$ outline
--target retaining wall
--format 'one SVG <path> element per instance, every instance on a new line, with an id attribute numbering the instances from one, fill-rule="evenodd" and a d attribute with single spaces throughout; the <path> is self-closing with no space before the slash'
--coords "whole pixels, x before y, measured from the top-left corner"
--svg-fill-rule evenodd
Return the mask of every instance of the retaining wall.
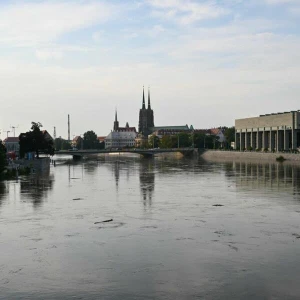
<path id="1" fill-rule="evenodd" d="M 242 160 L 253 160 L 272 161 L 276 161 L 276 157 L 283 156 L 287 161 L 291 161 L 300 162 L 300 154 L 284 153 L 278 153 L 250 152 L 228 151 L 212 150 L 208 150 L 204 151 L 199 151 L 199 156 L 203 158 L 208 160 L 219 159 Z"/>

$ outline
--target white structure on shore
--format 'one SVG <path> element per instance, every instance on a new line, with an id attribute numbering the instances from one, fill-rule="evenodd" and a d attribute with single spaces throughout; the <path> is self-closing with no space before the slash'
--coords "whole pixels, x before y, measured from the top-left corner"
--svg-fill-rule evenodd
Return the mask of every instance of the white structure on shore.
<path id="1" fill-rule="evenodd" d="M 120 127 L 117 118 L 117 110 L 115 113 L 114 130 L 110 132 L 106 138 L 105 139 L 105 149 L 116 148 L 133 147 L 135 144 L 135 139 L 137 135 L 137 133 L 135 127 L 130 127 L 128 123 L 127 122 L 125 127 Z"/>
<path id="2" fill-rule="evenodd" d="M 112 131 L 105 139 L 105 148 L 108 149 L 112 148 L 116 148 L 133 147 L 135 144 L 135 139 L 137 135 L 137 133 L 133 131 L 124 132 L 120 132 Z"/>
<path id="3" fill-rule="evenodd" d="M 294 111 L 261 115 L 258 117 L 239 119 L 235 120 L 235 127 L 236 131 L 235 136 L 235 147 L 241 151 L 245 149 L 255 149 L 262 150 L 267 149 L 271 151 L 294 150 L 300 146 L 300 110 Z"/>

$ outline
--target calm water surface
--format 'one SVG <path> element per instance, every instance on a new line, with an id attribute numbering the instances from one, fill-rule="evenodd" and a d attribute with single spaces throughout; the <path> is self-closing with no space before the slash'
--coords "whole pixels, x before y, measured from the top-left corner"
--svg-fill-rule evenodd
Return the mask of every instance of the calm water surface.
<path id="1" fill-rule="evenodd" d="M 17 181 L 0 182 L 0 299 L 300 299 L 300 167 L 291 165 L 227 162 L 214 163 L 190 159 L 168 159 L 158 158 L 151 160 L 122 156 L 105 156 L 74 163 L 63 158 L 57 159 L 56 167 L 51 166 L 49 174 L 21 178 Z M 111 218 L 112 222 L 100 223 Z"/>

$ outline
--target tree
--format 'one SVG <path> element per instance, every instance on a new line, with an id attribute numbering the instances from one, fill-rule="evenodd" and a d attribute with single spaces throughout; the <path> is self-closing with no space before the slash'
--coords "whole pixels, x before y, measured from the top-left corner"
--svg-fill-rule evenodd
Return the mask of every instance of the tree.
<path id="1" fill-rule="evenodd" d="M 7 166 L 6 151 L 6 147 L 3 145 L 1 139 L 0 142 L 0 174 L 4 171 L 6 164 Z"/>
<path id="2" fill-rule="evenodd" d="M 180 139 L 178 140 L 177 140 L 177 144 L 179 144 L 179 147 L 187 147 L 191 146 L 192 142 L 192 139 L 191 134 L 186 133 L 182 132 L 177 135 L 177 139 Z"/>
<path id="3" fill-rule="evenodd" d="M 65 140 L 60 137 L 54 140 L 54 146 L 56 151 L 63 150 L 67 150 L 71 148 L 72 148 L 70 143 L 66 140 Z"/>
<path id="4" fill-rule="evenodd" d="M 208 135 L 204 133 L 195 133 L 194 136 L 194 144 L 196 148 L 204 149 L 202 148 L 209 149 L 217 149 L 221 143 L 218 141 L 219 137 L 215 135 Z"/>
<path id="5" fill-rule="evenodd" d="M 231 142 L 234 142 L 235 140 L 235 127 L 233 126 L 234 127 L 225 128 L 225 130 L 224 135 L 226 139 L 227 147 L 230 148 L 231 146 Z"/>
<path id="6" fill-rule="evenodd" d="M 42 124 L 38 122 L 32 122 L 31 131 L 25 132 L 27 133 L 22 133 L 19 135 L 20 153 L 20 157 L 23 158 L 26 152 L 35 152 L 37 157 L 38 159 L 39 157 L 39 153 L 42 152 L 46 154 L 54 155 L 54 149 L 53 140 L 46 137 L 46 136 L 40 129 L 42 126 Z"/>
<path id="7" fill-rule="evenodd" d="M 83 142 L 84 149 L 96 149 L 98 145 L 98 141 L 96 133 L 93 131 L 91 130 L 84 133 L 84 144 Z"/>
<path id="8" fill-rule="evenodd" d="M 149 146 L 152 148 L 157 148 L 159 146 L 159 142 L 160 142 L 158 137 L 157 136 L 153 134 L 154 135 L 151 135 L 148 142 L 149 142 Z"/>

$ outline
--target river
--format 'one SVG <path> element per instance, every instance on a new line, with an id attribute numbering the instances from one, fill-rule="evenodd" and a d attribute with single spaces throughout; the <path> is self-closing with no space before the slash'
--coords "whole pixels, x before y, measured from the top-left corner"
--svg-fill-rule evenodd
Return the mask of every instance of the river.
<path id="1" fill-rule="evenodd" d="M 38 174 L 6 182 L 0 182 L 0 299 L 205 299 L 300 299 L 300 166 L 276 163 L 236 162 L 209 162 L 199 159 L 168 157 L 145 159 L 135 156 L 106 155 L 76 162 L 68 161 L 66 157 L 57 158 L 55 166 L 51 165 L 49 174 Z"/>

